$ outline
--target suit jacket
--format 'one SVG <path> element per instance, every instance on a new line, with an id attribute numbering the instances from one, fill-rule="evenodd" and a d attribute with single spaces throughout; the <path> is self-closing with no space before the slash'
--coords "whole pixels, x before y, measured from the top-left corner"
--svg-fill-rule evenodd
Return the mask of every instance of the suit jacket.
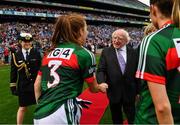
<path id="1" fill-rule="evenodd" d="M 113 46 L 106 48 L 102 51 L 97 71 L 97 79 L 98 83 L 106 82 L 109 86 L 108 91 L 107 89 L 107 94 L 110 101 L 110 103 L 116 103 L 121 101 L 125 101 L 127 103 L 134 103 L 136 94 L 138 89 L 138 85 L 137 85 L 135 77 L 135 73 L 137 68 L 138 57 L 136 50 L 133 49 L 127 46 L 127 59 L 126 66 L 124 74 L 122 74 L 120 66 L 117 58 L 116 51 Z"/>
<path id="2" fill-rule="evenodd" d="M 34 90 L 34 83 L 39 69 L 41 64 L 41 57 L 39 51 L 35 50 L 37 49 L 32 48 L 30 51 L 28 58 L 28 60 L 25 60 L 23 55 L 22 50 L 20 50 L 12 54 L 11 67 L 10 82 L 10 86 L 12 86 L 16 85 L 17 87 L 18 92 L 33 92 Z M 17 82 L 17 86 L 16 84 Z"/>

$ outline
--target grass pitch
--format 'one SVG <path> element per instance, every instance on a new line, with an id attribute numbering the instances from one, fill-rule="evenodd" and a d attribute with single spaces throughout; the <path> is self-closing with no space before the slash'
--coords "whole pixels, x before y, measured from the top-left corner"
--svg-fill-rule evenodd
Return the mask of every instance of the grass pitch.
<path id="1" fill-rule="evenodd" d="M 18 100 L 16 96 L 11 95 L 11 92 L 9 88 L 10 78 L 9 80 L 10 72 L 10 66 L 6 66 L 1 66 L 0 69 L 0 124 L 15 124 L 16 122 L 16 114 L 18 107 Z M 26 124 L 32 124 L 33 122 L 32 117 L 35 106 L 30 106 L 32 107 L 29 107 L 25 117 L 24 122 Z"/>

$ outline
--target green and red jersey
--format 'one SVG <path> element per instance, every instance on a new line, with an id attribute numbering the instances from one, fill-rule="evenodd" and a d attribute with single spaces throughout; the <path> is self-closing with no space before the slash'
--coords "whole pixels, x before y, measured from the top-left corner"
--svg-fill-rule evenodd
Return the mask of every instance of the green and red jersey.
<path id="1" fill-rule="evenodd" d="M 137 111 L 135 119 L 135 123 L 138 124 L 157 124 L 158 122 L 156 116 L 155 109 L 153 104 L 151 95 L 147 85 L 147 81 L 153 82 L 159 84 L 165 85 L 166 87 L 167 93 L 171 104 L 173 117 L 176 124 L 180 123 L 180 29 L 176 28 L 173 24 L 169 24 L 164 27 L 156 32 L 151 34 L 144 38 L 141 44 L 140 48 L 140 52 L 138 69 L 136 73 L 136 77 L 141 79 L 140 101 L 138 102 L 137 107 Z"/>
<path id="2" fill-rule="evenodd" d="M 96 65 L 95 57 L 91 52 L 84 48 L 74 43 L 69 42 L 67 43 L 62 43 L 45 57 L 43 58 L 41 70 L 38 74 L 42 75 L 41 89 L 41 93 L 42 93 L 39 99 L 38 98 L 38 103 L 37 107 L 35 111 L 35 119 L 39 119 L 45 117 L 49 115 L 55 111 L 68 99 L 77 97 L 82 91 L 83 83 L 85 80 L 87 83 L 91 83 L 95 80 L 93 75 L 95 71 Z"/>

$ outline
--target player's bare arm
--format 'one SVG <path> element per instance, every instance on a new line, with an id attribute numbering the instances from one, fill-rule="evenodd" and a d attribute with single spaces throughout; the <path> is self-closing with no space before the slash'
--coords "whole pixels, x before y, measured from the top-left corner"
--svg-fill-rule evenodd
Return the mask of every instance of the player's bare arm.
<path id="1" fill-rule="evenodd" d="M 38 102 L 38 98 L 40 97 L 41 93 L 41 86 L 40 88 L 41 82 L 41 75 L 37 75 L 34 86 L 34 89 L 36 102 Z"/>
<path id="2" fill-rule="evenodd" d="M 165 85 L 160 84 L 152 82 L 148 82 L 148 86 L 151 94 L 154 105 L 155 105 L 155 109 L 157 117 L 159 124 L 172 124 L 174 123 L 173 120 L 171 109 L 171 107 L 167 94 Z"/>

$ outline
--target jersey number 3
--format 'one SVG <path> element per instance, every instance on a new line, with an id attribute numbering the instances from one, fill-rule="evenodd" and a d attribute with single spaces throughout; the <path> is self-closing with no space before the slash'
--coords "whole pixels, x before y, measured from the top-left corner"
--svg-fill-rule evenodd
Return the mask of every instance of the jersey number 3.
<path id="1" fill-rule="evenodd" d="M 55 60 L 51 60 L 50 62 L 49 60 L 48 67 L 52 68 L 50 70 L 50 77 L 51 75 L 54 79 L 52 83 L 51 84 L 48 80 L 47 86 L 48 88 L 52 88 L 58 85 L 60 81 L 60 78 L 57 72 L 56 71 L 60 66 L 62 63 L 62 61 Z"/>

